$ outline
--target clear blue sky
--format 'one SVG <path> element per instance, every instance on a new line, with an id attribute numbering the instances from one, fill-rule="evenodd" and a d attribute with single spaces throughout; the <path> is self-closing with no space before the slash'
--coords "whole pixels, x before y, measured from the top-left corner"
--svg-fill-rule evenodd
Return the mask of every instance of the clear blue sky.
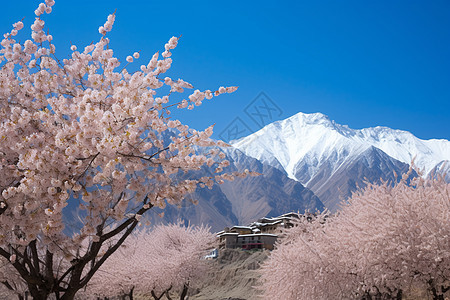
<path id="1" fill-rule="evenodd" d="M 450 139 L 450 1 L 195 1 L 84 1 L 57 0 L 52 14 L 44 16 L 57 48 L 58 57 L 65 58 L 71 42 L 81 47 L 99 39 L 98 27 L 104 23 L 108 14 L 117 10 L 115 26 L 109 36 L 116 54 L 123 61 L 127 55 L 140 50 L 141 56 L 136 66 L 151 58 L 154 52 L 163 50 L 163 45 L 170 37 L 183 35 L 173 55 L 174 63 L 170 75 L 175 78 L 181 77 L 200 89 L 213 89 L 223 85 L 240 85 L 236 93 L 219 97 L 194 111 L 184 113 L 180 118 L 198 130 L 216 122 L 215 138 L 234 122 L 250 132 L 262 125 L 248 116 L 245 109 L 260 104 L 252 101 L 263 91 L 275 106 L 271 120 L 284 119 L 298 112 L 322 112 L 339 123 L 359 128 L 381 125 L 410 131 L 422 139 L 437 138 Z M 39 2 L 27 0 L 2 2 L 1 33 L 9 31 L 11 24 L 23 18 L 27 31 L 34 19 L 33 12 Z"/>

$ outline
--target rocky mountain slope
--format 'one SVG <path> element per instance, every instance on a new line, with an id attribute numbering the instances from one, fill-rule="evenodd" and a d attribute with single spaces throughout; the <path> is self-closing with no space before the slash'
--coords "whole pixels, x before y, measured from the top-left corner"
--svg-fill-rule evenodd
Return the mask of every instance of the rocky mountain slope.
<path id="1" fill-rule="evenodd" d="M 246 155 L 237 149 L 229 148 L 222 149 L 230 162 L 230 166 L 226 170 L 230 172 L 248 169 L 263 174 L 255 177 L 238 178 L 231 182 L 226 181 L 223 185 L 214 185 L 212 189 L 204 188 L 198 188 L 196 192 L 187 196 L 180 207 L 167 206 L 164 210 L 164 219 L 157 216 L 162 212 L 155 209 L 149 212 L 149 217 L 152 223 L 165 222 L 173 222 L 180 218 L 192 224 L 203 224 L 211 226 L 211 231 L 221 231 L 225 226 L 240 225 L 246 225 L 253 221 L 266 216 L 277 216 L 290 211 L 298 211 L 303 212 L 307 210 L 311 211 L 322 210 L 324 206 L 317 196 L 309 189 L 305 188 L 301 183 L 287 177 L 284 172 Z M 213 176 L 212 169 L 204 168 L 200 171 L 186 175 L 192 178 L 199 176 Z M 199 202 L 195 206 L 193 202 Z"/>
<path id="2" fill-rule="evenodd" d="M 377 127 L 358 130 L 352 129 L 345 125 L 338 124 L 321 113 L 309 114 L 299 113 L 287 119 L 269 124 L 257 132 L 238 140 L 232 142 L 233 146 L 246 154 L 283 171 L 291 178 L 303 184 L 317 195 L 327 207 L 333 211 L 337 209 L 341 200 L 347 198 L 358 186 L 362 186 L 364 179 L 371 181 L 386 180 L 395 180 L 395 174 L 402 174 L 408 170 L 410 164 L 413 159 L 416 167 L 423 172 L 423 176 L 432 176 L 433 172 L 438 172 L 448 174 L 450 169 L 446 163 L 450 160 L 450 142 L 446 140 L 422 140 L 405 131 L 395 130 L 385 127 Z"/>

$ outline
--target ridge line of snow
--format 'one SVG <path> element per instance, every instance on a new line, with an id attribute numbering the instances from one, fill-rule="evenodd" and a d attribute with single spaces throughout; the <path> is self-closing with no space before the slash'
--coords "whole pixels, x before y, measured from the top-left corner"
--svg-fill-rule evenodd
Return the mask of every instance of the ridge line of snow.
<path id="1" fill-rule="evenodd" d="M 290 178 L 296 179 L 295 168 L 300 165 L 305 158 L 309 159 L 313 165 L 309 169 L 314 169 L 314 162 L 317 168 L 321 163 L 337 156 L 336 161 L 330 161 L 335 164 L 334 171 L 338 169 L 346 160 L 344 156 L 355 156 L 359 154 L 370 146 L 377 148 L 393 158 L 409 165 L 414 157 L 416 166 L 424 171 L 425 176 L 443 161 L 450 160 L 450 141 L 443 139 L 422 140 L 407 131 L 380 126 L 358 129 L 352 129 L 345 125 L 340 125 L 321 113 L 307 114 L 299 113 L 284 120 L 277 121 L 268 125 L 256 132 L 246 137 L 229 142 L 235 147 L 250 156 L 271 164 L 276 160 L 284 169 Z M 311 180 L 315 174 L 309 174 Z"/>

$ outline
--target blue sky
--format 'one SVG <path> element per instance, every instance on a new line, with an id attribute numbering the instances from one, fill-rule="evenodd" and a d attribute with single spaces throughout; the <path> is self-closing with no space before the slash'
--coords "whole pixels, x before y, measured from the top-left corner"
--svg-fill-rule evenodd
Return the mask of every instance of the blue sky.
<path id="1" fill-rule="evenodd" d="M 450 139 L 450 1 L 185 1 L 79 1 L 56 0 L 52 15 L 44 15 L 47 27 L 54 38 L 59 58 L 65 58 L 69 52 L 70 41 L 80 47 L 99 39 L 98 27 L 104 23 L 108 14 L 116 10 L 116 22 L 110 35 L 111 45 L 119 59 L 124 60 L 126 56 L 140 50 L 141 58 L 136 62 L 136 67 L 150 59 L 154 52 L 161 51 L 170 37 L 182 35 L 179 45 L 173 52 L 174 63 L 169 75 L 175 78 L 182 78 L 200 89 L 215 89 L 222 85 L 239 85 L 237 93 L 218 97 L 195 110 L 176 115 L 193 127 L 200 129 L 216 122 L 215 137 L 227 137 L 226 131 L 235 125 L 241 128 L 241 134 L 247 134 L 274 120 L 286 118 L 298 112 L 322 112 L 337 122 L 355 128 L 361 128 L 381 125 L 410 131 L 422 139 L 439 138 Z M 0 32 L 10 31 L 11 24 L 25 17 L 24 24 L 28 29 L 34 19 L 33 12 L 39 2 L 26 0 L 2 3 L 3 15 L 0 22 Z M 266 113 L 263 102 L 271 109 L 264 119 L 252 118 L 251 110 L 259 107 L 261 113 Z"/>

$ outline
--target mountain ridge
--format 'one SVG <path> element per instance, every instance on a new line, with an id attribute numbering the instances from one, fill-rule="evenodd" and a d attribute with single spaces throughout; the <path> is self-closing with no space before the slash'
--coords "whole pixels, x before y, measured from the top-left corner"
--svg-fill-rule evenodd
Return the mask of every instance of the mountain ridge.
<path id="1" fill-rule="evenodd" d="M 285 172 L 289 178 L 296 180 L 312 190 L 330 210 L 337 210 L 340 201 L 350 196 L 353 191 L 364 184 L 364 178 L 373 182 L 382 180 L 396 181 L 394 174 L 402 174 L 407 172 L 412 161 L 422 176 L 432 176 L 433 172 L 448 174 L 450 170 L 444 163 L 450 160 L 450 141 L 442 139 L 422 140 L 416 137 L 411 132 L 380 126 L 361 129 L 352 129 L 345 125 L 340 125 L 325 115 L 320 113 L 307 114 L 299 113 L 286 119 L 277 121 L 246 137 L 230 142 L 232 146 L 242 151 L 246 154 Z"/>
<path id="2" fill-rule="evenodd" d="M 296 156 L 282 154 L 290 151 L 284 151 L 279 155 L 273 155 L 280 163 L 292 179 L 293 177 L 287 159 L 298 161 L 315 146 L 320 142 L 319 137 L 326 138 L 330 145 L 330 140 L 336 142 L 337 146 L 345 146 L 344 139 L 348 139 L 352 144 L 352 150 L 364 151 L 370 146 L 375 146 L 390 156 L 409 165 L 413 159 L 417 168 L 424 170 L 424 175 L 428 175 L 430 171 L 443 161 L 450 160 L 450 141 L 443 139 L 435 139 L 423 140 L 416 137 L 411 132 L 382 126 L 378 126 L 360 129 L 352 129 L 345 125 L 340 125 L 324 114 L 318 113 L 307 114 L 303 113 L 297 113 L 289 118 L 272 123 L 250 135 L 230 142 L 232 146 L 239 149 L 248 155 L 264 161 L 271 161 L 266 157 L 268 153 L 263 153 L 266 149 L 251 149 L 250 144 L 255 143 L 266 146 L 271 144 L 262 138 L 269 133 L 272 145 L 275 141 L 284 142 L 277 151 L 287 147 L 294 147 Z M 297 137 L 302 138 L 303 144 L 293 141 Z M 322 143 L 321 149 L 323 149 L 326 143 Z"/>

